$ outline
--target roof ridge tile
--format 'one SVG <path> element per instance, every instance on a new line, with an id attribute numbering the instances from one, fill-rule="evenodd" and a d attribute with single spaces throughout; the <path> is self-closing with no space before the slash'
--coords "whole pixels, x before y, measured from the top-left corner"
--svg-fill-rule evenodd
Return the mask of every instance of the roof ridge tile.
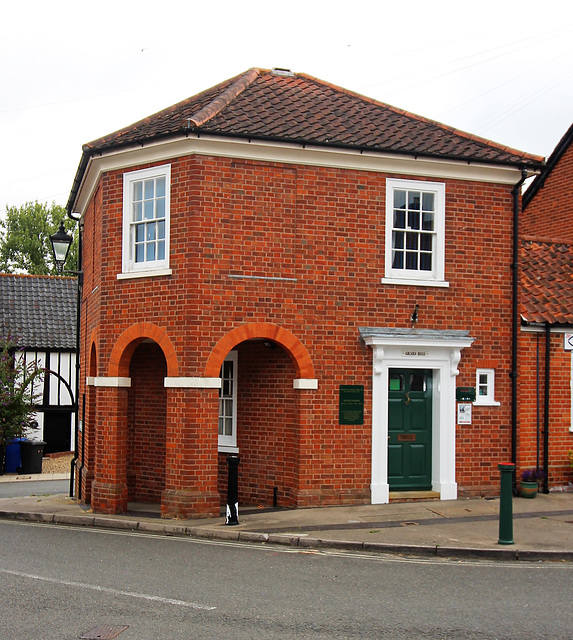
<path id="1" fill-rule="evenodd" d="M 195 126 L 201 126 L 217 115 L 234 99 L 239 95 L 261 75 L 261 70 L 257 68 L 252 68 L 240 76 L 234 83 L 229 86 L 211 102 L 203 107 L 187 120 L 193 122 Z"/>
<path id="2" fill-rule="evenodd" d="M 19 278 L 38 279 L 48 279 L 71 280 L 75 280 L 75 276 L 65 276 L 46 274 L 38 274 L 18 273 L 14 273 L 0 272 L 0 278 L 9 277 Z"/>
<path id="3" fill-rule="evenodd" d="M 530 235 L 525 235 L 521 238 L 523 242 L 534 242 L 542 244 L 555 244 L 573 246 L 573 242 L 565 239 L 551 238 L 541 237 Z"/>

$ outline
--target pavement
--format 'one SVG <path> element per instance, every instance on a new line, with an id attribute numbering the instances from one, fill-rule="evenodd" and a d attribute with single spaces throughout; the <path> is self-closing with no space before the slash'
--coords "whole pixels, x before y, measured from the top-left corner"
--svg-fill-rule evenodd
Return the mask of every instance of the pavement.
<path id="1" fill-rule="evenodd" d="M 130 503 L 128 513 L 119 515 L 95 514 L 75 499 L 63 494 L 0 499 L 0 518 L 25 521 L 137 531 L 160 535 L 190 536 L 197 538 L 286 546 L 311 549 L 334 549 L 358 552 L 398 554 L 404 556 L 453 558 L 473 558 L 516 561 L 550 561 L 573 562 L 573 492 L 557 492 L 539 495 L 533 499 L 514 497 L 512 503 L 513 544 L 500 544 L 499 499 L 465 498 L 449 501 L 422 501 L 393 503 L 382 505 L 337 506 L 316 508 L 280 509 L 239 507 L 239 525 L 227 526 L 224 517 L 182 520 L 160 519 L 159 505 Z M 69 474 L 19 475 L 0 475 L 0 482 L 22 482 L 40 480 L 69 478 Z M 503 539 L 509 536 L 504 528 Z"/>

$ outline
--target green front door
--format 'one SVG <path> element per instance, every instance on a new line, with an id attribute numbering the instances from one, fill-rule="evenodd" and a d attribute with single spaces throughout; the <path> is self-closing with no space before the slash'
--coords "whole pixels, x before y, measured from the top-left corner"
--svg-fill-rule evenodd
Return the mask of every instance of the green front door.
<path id="1" fill-rule="evenodd" d="M 431 490 L 431 463 L 432 455 L 431 448 L 432 384 L 432 371 L 419 369 L 389 369 L 388 426 L 388 480 L 391 491 L 418 490 Z"/>

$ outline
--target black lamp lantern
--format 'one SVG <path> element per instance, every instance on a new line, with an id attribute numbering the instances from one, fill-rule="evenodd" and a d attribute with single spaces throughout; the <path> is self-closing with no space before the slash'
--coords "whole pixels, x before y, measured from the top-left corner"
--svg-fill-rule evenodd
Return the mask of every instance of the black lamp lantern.
<path id="1" fill-rule="evenodd" d="M 71 235 L 67 234 L 62 221 L 61 222 L 58 231 L 50 236 L 50 240 L 52 245 L 52 249 L 58 273 L 62 273 L 69 251 L 73 239 Z"/>

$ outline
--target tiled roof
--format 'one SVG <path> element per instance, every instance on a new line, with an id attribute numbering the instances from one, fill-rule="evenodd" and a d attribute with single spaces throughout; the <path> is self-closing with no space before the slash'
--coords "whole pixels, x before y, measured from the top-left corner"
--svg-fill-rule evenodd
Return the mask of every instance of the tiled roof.
<path id="1" fill-rule="evenodd" d="M 0 274 L 0 315 L 1 329 L 4 336 L 10 335 L 15 338 L 20 346 L 30 349 L 76 350 L 76 310 L 77 282 L 75 278 L 4 274 Z"/>
<path id="2" fill-rule="evenodd" d="M 529 238 L 525 238 L 522 243 L 521 254 L 522 277 L 521 275 L 522 293 L 521 315 L 524 321 L 528 322 L 573 325 L 573 245 L 557 241 L 548 241 Z"/>
<path id="3" fill-rule="evenodd" d="M 401 153 L 490 163 L 539 165 L 543 159 L 472 135 L 341 88 L 304 74 L 272 70 L 252 69 L 214 87 L 123 129 L 85 145 L 83 149 L 87 155 L 108 149 L 136 144 L 167 136 L 182 136 L 187 132 L 297 143 L 323 145 L 395 153 Z"/>
<path id="4" fill-rule="evenodd" d="M 535 178 L 524 193 L 522 198 L 523 208 L 525 209 L 538 191 L 541 189 L 552 171 L 559 162 L 561 158 L 565 153 L 573 141 L 573 123 L 560 140 L 547 160 L 544 170 L 538 175 Z"/>

